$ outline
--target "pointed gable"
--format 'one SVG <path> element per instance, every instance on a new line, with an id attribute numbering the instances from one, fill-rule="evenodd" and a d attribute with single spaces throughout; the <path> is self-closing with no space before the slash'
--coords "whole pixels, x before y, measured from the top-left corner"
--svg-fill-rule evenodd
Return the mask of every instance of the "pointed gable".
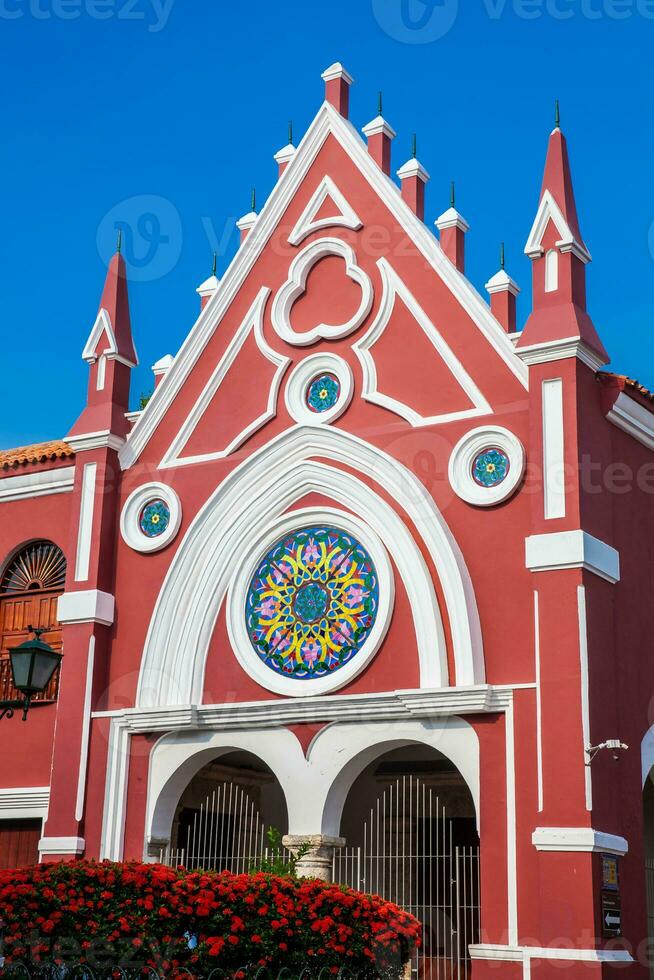
<path id="1" fill-rule="evenodd" d="M 239 387 L 227 375 L 240 369 L 238 356 L 228 364 L 230 345 L 260 289 L 270 289 L 271 297 L 264 311 L 262 334 L 271 351 L 289 359 L 291 375 L 306 353 L 323 347 L 356 366 L 354 346 L 378 315 L 384 292 L 379 259 L 388 254 L 393 258 L 393 268 L 431 324 L 438 322 L 438 343 L 435 332 L 425 333 L 419 324 L 416 336 L 435 357 L 434 383 L 438 385 L 438 371 L 448 371 L 439 398 L 425 399 L 396 416 L 413 424 L 439 424 L 468 411 L 478 414 L 506 398 L 506 386 L 514 384 L 513 400 L 518 400 L 527 383 L 527 370 L 484 300 L 443 254 L 438 241 L 403 198 L 399 187 L 380 170 L 354 127 L 326 101 L 320 109 L 290 162 L 286 165 L 247 238 L 222 277 L 220 288 L 209 300 L 167 374 L 136 423 L 121 454 L 121 466 L 131 467 L 157 432 L 153 453 L 157 464 L 172 465 L 171 444 L 178 444 L 192 405 L 197 403 L 213 375 L 222 377 L 223 394 Z M 227 416 L 217 408 L 221 395 L 215 390 L 201 422 L 208 432 L 188 437 L 188 446 L 196 446 L 204 458 L 217 458 L 264 413 L 231 424 L 231 438 L 221 430 Z M 332 262 L 341 279 L 333 287 L 331 317 L 312 324 L 308 295 L 312 287 L 313 257 L 317 261 Z M 284 412 L 284 381 L 275 406 L 265 411 L 277 415 L 271 434 L 294 423 Z M 451 385 L 453 404 L 448 412 L 446 392 L 452 375 L 447 362 L 463 367 L 464 386 L 454 375 Z M 342 274 L 347 276 L 360 303 L 342 301 Z M 365 404 L 360 367 L 356 369 L 354 400 Z M 496 374 L 495 390 L 490 392 L 484 376 Z M 240 383 L 254 383 L 244 368 Z M 351 306 L 346 320 L 338 306 Z M 488 372 L 489 360 L 498 365 L 496 372 Z M 393 380 L 396 402 L 403 401 Z M 293 303 L 301 314 L 294 320 Z"/>

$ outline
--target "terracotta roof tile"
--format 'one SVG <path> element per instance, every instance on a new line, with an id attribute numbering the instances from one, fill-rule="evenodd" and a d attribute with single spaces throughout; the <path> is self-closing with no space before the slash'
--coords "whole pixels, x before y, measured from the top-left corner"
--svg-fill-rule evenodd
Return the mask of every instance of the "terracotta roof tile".
<path id="1" fill-rule="evenodd" d="M 0 470 L 12 469 L 28 465 L 55 461 L 74 456 L 74 452 L 68 444 L 60 440 L 54 440 L 47 442 L 5 450 L 0 450 Z"/>
<path id="2" fill-rule="evenodd" d="M 648 408 L 654 409 L 654 393 L 638 382 L 638 381 L 627 376 L 606 371 L 603 371 L 598 373 L 600 380 L 607 384 L 615 383 L 622 390 L 627 389 L 628 393 L 636 397 L 637 399 L 647 403 Z"/>

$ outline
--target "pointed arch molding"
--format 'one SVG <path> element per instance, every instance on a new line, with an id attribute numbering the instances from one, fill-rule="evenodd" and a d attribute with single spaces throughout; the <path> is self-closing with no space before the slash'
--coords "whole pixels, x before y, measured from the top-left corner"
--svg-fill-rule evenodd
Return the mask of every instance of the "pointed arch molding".
<path id="1" fill-rule="evenodd" d="M 201 462 L 225 457 L 235 450 L 248 438 L 275 415 L 279 388 L 290 359 L 275 352 L 266 342 L 263 332 L 263 314 L 270 291 L 269 287 L 262 287 L 230 343 L 165 455 L 160 465 L 164 467 Z M 265 411 L 250 423 L 226 445 L 210 453 L 183 457 L 184 448 L 238 356 L 245 342 L 252 331 L 261 354 L 277 368 L 270 388 Z"/>
<path id="2" fill-rule="evenodd" d="M 377 263 L 381 276 L 383 293 L 377 316 L 362 338 L 352 346 L 361 364 L 363 376 L 362 396 L 367 400 L 390 410 L 404 418 L 413 426 L 431 425 L 480 416 L 492 412 L 490 405 L 440 333 L 388 261 L 382 257 Z M 470 409 L 438 415 L 423 416 L 406 404 L 380 391 L 373 351 L 375 343 L 381 338 L 391 319 L 398 295 L 434 347 L 436 353 L 444 362 L 473 405 Z"/>
<path id="3" fill-rule="evenodd" d="M 309 234 L 326 228 L 336 226 L 345 227 L 352 230 L 358 230 L 363 224 L 361 220 L 331 177 L 326 175 L 318 186 L 291 232 L 288 239 L 289 243 L 296 245 L 300 244 Z M 335 209 L 334 213 L 320 218 L 315 217 L 328 199 L 332 199 Z"/>
<path id="4" fill-rule="evenodd" d="M 319 492 L 359 514 L 366 514 L 369 524 L 393 556 L 411 606 L 418 651 L 422 688 L 444 687 L 449 684 L 443 626 L 433 584 L 419 545 L 395 508 L 352 473 L 330 464 L 336 463 L 377 482 L 408 516 L 434 565 L 441 584 L 450 627 L 458 686 L 484 683 L 485 676 L 481 629 L 472 583 L 463 558 L 437 506 L 420 481 L 409 470 L 382 451 L 349 434 L 327 427 L 298 426 L 284 433 L 239 465 L 212 495 L 189 527 L 168 571 L 156 603 L 146 639 L 137 692 L 137 707 L 157 707 L 201 703 L 206 660 L 218 613 L 231 584 L 238 557 L 262 523 L 274 520 L 309 492 Z"/>

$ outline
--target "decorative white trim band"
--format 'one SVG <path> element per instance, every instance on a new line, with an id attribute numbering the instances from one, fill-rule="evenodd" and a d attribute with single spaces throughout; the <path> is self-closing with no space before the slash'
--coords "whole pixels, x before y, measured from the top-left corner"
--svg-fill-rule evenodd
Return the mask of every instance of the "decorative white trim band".
<path id="1" fill-rule="evenodd" d="M 515 352 L 526 365 L 539 364 L 575 357 L 595 372 L 602 368 L 607 363 L 605 358 L 601 357 L 590 347 L 578 337 L 571 337 L 558 340 L 545 342 L 523 347 L 518 346 Z"/>
<path id="2" fill-rule="evenodd" d="M 222 729 L 259 729 L 313 722 L 395 720 L 432 717 L 438 715 L 459 715 L 505 711 L 512 702 L 514 688 L 488 685 L 399 691 L 371 695 L 334 695 L 281 700 L 207 705 L 157 706 L 150 708 L 132 708 L 93 713 L 92 718 L 112 718 L 132 733 L 137 733 L 201 728 Z M 534 685 L 518 685 L 520 689 L 532 689 Z"/>
<path id="3" fill-rule="evenodd" d="M 115 599 L 113 595 L 97 590 L 86 590 L 64 593 L 59 597 L 57 617 L 60 624 L 85 623 L 93 622 L 108 626 L 113 623 L 115 612 Z"/>
<path id="4" fill-rule="evenodd" d="M 643 405 L 633 399 L 622 391 L 605 417 L 617 427 L 651 450 L 654 449 L 654 414 Z"/>
<path id="5" fill-rule="evenodd" d="M 74 483 L 75 466 L 67 466 L 52 470 L 17 475 L 0 479 L 0 503 L 27 499 L 59 493 L 72 492 Z"/>
<path id="6" fill-rule="evenodd" d="M 84 853 L 85 847 L 85 839 L 74 837 L 44 837 L 39 840 L 38 847 L 40 856 L 47 855 L 79 855 Z"/>
<path id="7" fill-rule="evenodd" d="M 619 552 L 611 546 L 581 530 L 573 530 L 529 536 L 525 540 L 526 567 L 532 571 L 537 572 L 575 568 L 583 568 L 614 584 L 620 580 L 620 565 Z"/>
<path id="8" fill-rule="evenodd" d="M 629 846 L 625 838 L 612 834 L 596 831 L 591 828 L 557 827 L 540 827 L 535 829 L 532 835 L 532 843 L 537 850 L 542 851 L 569 852 L 603 852 L 621 856 L 627 853 Z"/>
<path id="9" fill-rule="evenodd" d="M 471 944 L 468 949 L 472 960 L 490 960 L 508 962 L 522 962 L 533 959 L 548 960 L 566 960 L 578 962 L 620 963 L 634 962 L 633 958 L 627 950 L 583 949 L 575 948 L 516 946 L 507 946 L 491 944 Z"/>
<path id="10" fill-rule="evenodd" d="M 80 509 L 78 531 L 75 568 L 75 582 L 88 581 L 90 564 L 93 528 L 93 518 L 96 488 L 97 462 L 91 462 L 83 465 Z"/>
<path id="11" fill-rule="evenodd" d="M 125 443 L 125 439 L 112 433 L 108 430 L 103 430 L 95 432 L 66 437 L 63 441 L 70 445 L 75 452 L 109 448 L 119 452 Z"/>
<path id="12" fill-rule="evenodd" d="M 0 789 L 0 820 L 45 818 L 47 814 L 50 790 L 48 786 L 42 787 L 13 787 Z"/>
<path id="13" fill-rule="evenodd" d="M 310 234 L 328 227 L 338 226 L 354 230 L 361 229 L 363 222 L 330 176 L 326 175 L 317 187 L 289 235 L 288 240 L 291 245 L 298 245 Z M 315 217 L 321 210 L 329 198 L 334 206 L 334 213 L 319 218 Z"/>

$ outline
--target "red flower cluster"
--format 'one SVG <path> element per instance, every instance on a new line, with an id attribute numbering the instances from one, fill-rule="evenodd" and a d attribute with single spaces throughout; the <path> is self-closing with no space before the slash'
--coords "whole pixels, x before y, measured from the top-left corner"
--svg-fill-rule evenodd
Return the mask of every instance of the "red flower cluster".
<path id="1" fill-rule="evenodd" d="M 216 965 L 234 978 L 248 968 L 297 969 L 298 973 L 315 963 L 315 972 L 346 967 L 361 978 L 398 974 L 419 939 L 420 925 L 414 917 L 382 899 L 313 880 L 299 880 L 263 874 L 235 875 L 230 873 L 194 872 L 151 864 L 74 862 L 42 865 L 16 871 L 0 871 L 0 916 L 5 924 L 5 953 L 8 963 L 28 960 L 129 968 L 152 967 L 161 972 L 209 973 Z"/>

